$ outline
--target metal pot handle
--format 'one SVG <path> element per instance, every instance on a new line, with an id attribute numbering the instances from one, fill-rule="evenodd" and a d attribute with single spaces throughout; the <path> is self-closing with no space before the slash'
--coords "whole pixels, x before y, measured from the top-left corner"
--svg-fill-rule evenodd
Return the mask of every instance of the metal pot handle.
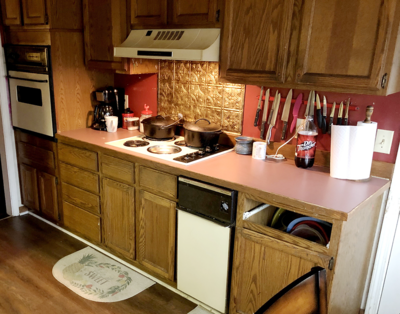
<path id="1" fill-rule="evenodd" d="M 165 126 L 160 126 L 161 129 L 164 129 L 179 123 L 183 118 L 183 116 L 180 112 L 178 115 L 178 120 L 173 122 L 173 123 L 170 124 Z"/>
<path id="2" fill-rule="evenodd" d="M 195 125 L 198 121 L 203 120 L 207 121 L 210 125 L 211 123 L 208 119 L 202 118 L 201 118 L 195 121 Z"/>
<path id="3" fill-rule="evenodd" d="M 158 115 L 154 118 L 158 119 L 159 118 L 163 118 L 165 121 L 165 117 L 162 115 Z"/>

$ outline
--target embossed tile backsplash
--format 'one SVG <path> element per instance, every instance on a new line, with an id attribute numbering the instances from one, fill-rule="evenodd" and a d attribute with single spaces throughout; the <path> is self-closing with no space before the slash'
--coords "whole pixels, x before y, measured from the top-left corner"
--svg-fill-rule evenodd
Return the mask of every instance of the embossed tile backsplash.
<path id="1" fill-rule="evenodd" d="M 178 113 L 182 113 L 186 121 L 194 121 L 200 118 L 206 118 L 213 122 L 221 125 L 223 130 L 236 133 L 241 133 L 242 127 L 245 85 L 235 84 L 230 84 L 219 82 L 218 75 L 218 63 L 214 62 L 174 61 L 160 61 L 159 84 L 159 99 L 158 114 L 169 115 L 176 119 Z"/>

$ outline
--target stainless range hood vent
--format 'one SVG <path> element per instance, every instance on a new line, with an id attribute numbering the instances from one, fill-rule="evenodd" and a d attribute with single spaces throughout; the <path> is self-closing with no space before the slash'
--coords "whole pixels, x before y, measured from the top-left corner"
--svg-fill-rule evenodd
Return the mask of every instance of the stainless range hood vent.
<path id="1" fill-rule="evenodd" d="M 219 61 L 220 29 L 186 29 L 182 30 L 176 29 L 157 29 L 155 30 L 132 30 L 125 42 L 119 46 L 114 48 L 114 56 L 118 57 L 135 58 L 178 60 L 203 61 Z"/>

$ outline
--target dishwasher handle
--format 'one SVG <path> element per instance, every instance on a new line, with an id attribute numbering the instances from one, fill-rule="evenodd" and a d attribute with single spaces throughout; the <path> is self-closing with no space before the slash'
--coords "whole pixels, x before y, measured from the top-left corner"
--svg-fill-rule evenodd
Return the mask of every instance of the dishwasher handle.
<path id="1" fill-rule="evenodd" d="M 231 228 L 235 227 L 235 222 L 231 223 L 224 221 L 219 220 L 205 215 L 195 211 L 193 211 L 184 207 L 180 206 L 181 207 L 176 207 L 176 210 L 179 211 L 188 212 L 186 213 L 192 214 L 199 217 L 210 221 L 220 226 L 227 228 Z"/>

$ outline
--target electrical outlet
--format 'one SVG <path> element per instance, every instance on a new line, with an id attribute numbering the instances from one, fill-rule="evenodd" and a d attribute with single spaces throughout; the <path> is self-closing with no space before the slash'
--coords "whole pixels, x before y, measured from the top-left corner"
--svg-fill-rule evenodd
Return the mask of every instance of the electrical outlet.
<path id="1" fill-rule="evenodd" d="M 394 131 L 377 129 L 377 132 L 375 141 L 374 152 L 377 152 L 386 154 L 390 154 L 391 147 L 393 139 L 394 133 Z"/>

